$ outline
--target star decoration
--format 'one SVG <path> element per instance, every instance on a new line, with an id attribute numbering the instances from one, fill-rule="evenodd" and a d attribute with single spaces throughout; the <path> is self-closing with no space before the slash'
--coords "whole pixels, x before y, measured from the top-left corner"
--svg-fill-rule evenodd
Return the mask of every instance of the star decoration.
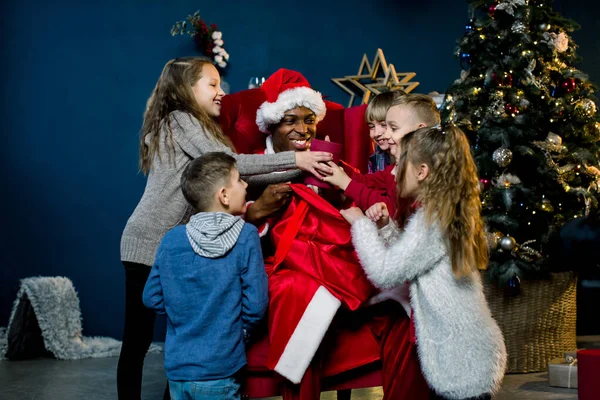
<path id="1" fill-rule="evenodd" d="M 352 107 L 356 96 L 361 96 L 361 104 L 367 104 L 371 98 L 371 94 L 378 94 L 384 91 L 403 90 L 407 93 L 413 90 L 420 83 L 409 81 L 417 74 L 413 72 L 407 73 L 397 73 L 393 64 L 387 64 L 382 49 L 378 49 L 372 63 L 370 64 L 366 54 L 363 55 L 357 74 L 346 76 L 342 78 L 332 78 L 333 82 L 351 96 L 347 107 Z"/>

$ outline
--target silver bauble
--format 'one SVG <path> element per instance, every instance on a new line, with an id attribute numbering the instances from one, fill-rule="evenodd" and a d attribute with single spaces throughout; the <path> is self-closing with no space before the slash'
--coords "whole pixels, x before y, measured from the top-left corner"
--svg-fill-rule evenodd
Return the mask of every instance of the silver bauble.
<path id="1" fill-rule="evenodd" d="M 511 251 L 516 248 L 517 244 L 514 238 L 510 236 L 504 236 L 500 241 L 500 245 L 501 249 L 508 251 Z"/>
<path id="2" fill-rule="evenodd" d="M 511 150 L 507 148 L 503 147 L 501 147 L 494 151 L 493 156 L 493 160 L 501 167 L 505 167 L 509 165 L 511 163 L 513 155 Z"/>

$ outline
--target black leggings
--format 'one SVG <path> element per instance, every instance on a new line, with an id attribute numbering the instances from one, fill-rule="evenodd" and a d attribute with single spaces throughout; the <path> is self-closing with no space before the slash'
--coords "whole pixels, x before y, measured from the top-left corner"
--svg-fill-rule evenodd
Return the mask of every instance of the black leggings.
<path id="1" fill-rule="evenodd" d="M 128 262 L 123 262 L 125 268 L 126 288 L 126 304 L 124 329 L 122 346 L 117 369 L 117 388 L 119 400 L 141 400 L 142 375 L 144 359 L 153 339 L 154 327 L 156 316 L 155 312 L 145 307 L 142 300 L 143 290 L 152 267 L 146 265 Z M 168 385 L 162 399 L 170 399 Z"/>

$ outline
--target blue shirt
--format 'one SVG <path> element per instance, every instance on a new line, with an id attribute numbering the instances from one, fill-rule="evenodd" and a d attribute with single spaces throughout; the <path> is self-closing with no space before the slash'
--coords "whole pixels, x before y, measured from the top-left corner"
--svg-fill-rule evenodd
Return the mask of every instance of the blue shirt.
<path id="1" fill-rule="evenodd" d="M 385 151 L 381 150 L 381 148 L 377 145 L 374 153 L 369 157 L 368 170 L 369 173 L 372 173 L 385 170 L 385 169 L 391 162 L 389 154 Z"/>
<path id="2" fill-rule="evenodd" d="M 220 258 L 206 258 L 195 253 L 187 237 L 185 225 L 175 227 L 165 235 L 157 251 L 155 263 L 151 271 L 143 293 L 143 302 L 147 307 L 167 316 L 167 332 L 165 346 L 165 368 L 168 379 L 178 381 L 201 381 L 230 377 L 246 364 L 244 337 L 244 329 L 251 329 L 264 317 L 268 304 L 268 286 L 257 228 L 245 223 L 236 243 L 230 251 Z"/>

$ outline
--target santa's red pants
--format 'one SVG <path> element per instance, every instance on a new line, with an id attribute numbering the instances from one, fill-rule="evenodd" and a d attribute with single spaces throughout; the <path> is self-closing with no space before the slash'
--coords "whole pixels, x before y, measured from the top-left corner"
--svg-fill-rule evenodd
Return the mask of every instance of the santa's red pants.
<path id="1" fill-rule="evenodd" d="M 352 312 L 341 310 L 334 323 L 340 326 L 346 324 L 356 325 L 367 324 L 380 346 L 382 385 L 385 399 L 400 400 L 404 399 L 419 400 L 426 400 L 430 398 L 430 390 L 422 374 L 417 354 L 416 344 L 411 338 L 410 320 L 401 306 L 393 301 L 386 302 Z M 316 400 L 320 398 L 321 386 L 323 375 L 323 360 L 326 356 L 328 341 L 327 335 L 299 385 L 294 385 L 285 379 L 282 383 L 282 396 L 284 400 Z"/>

